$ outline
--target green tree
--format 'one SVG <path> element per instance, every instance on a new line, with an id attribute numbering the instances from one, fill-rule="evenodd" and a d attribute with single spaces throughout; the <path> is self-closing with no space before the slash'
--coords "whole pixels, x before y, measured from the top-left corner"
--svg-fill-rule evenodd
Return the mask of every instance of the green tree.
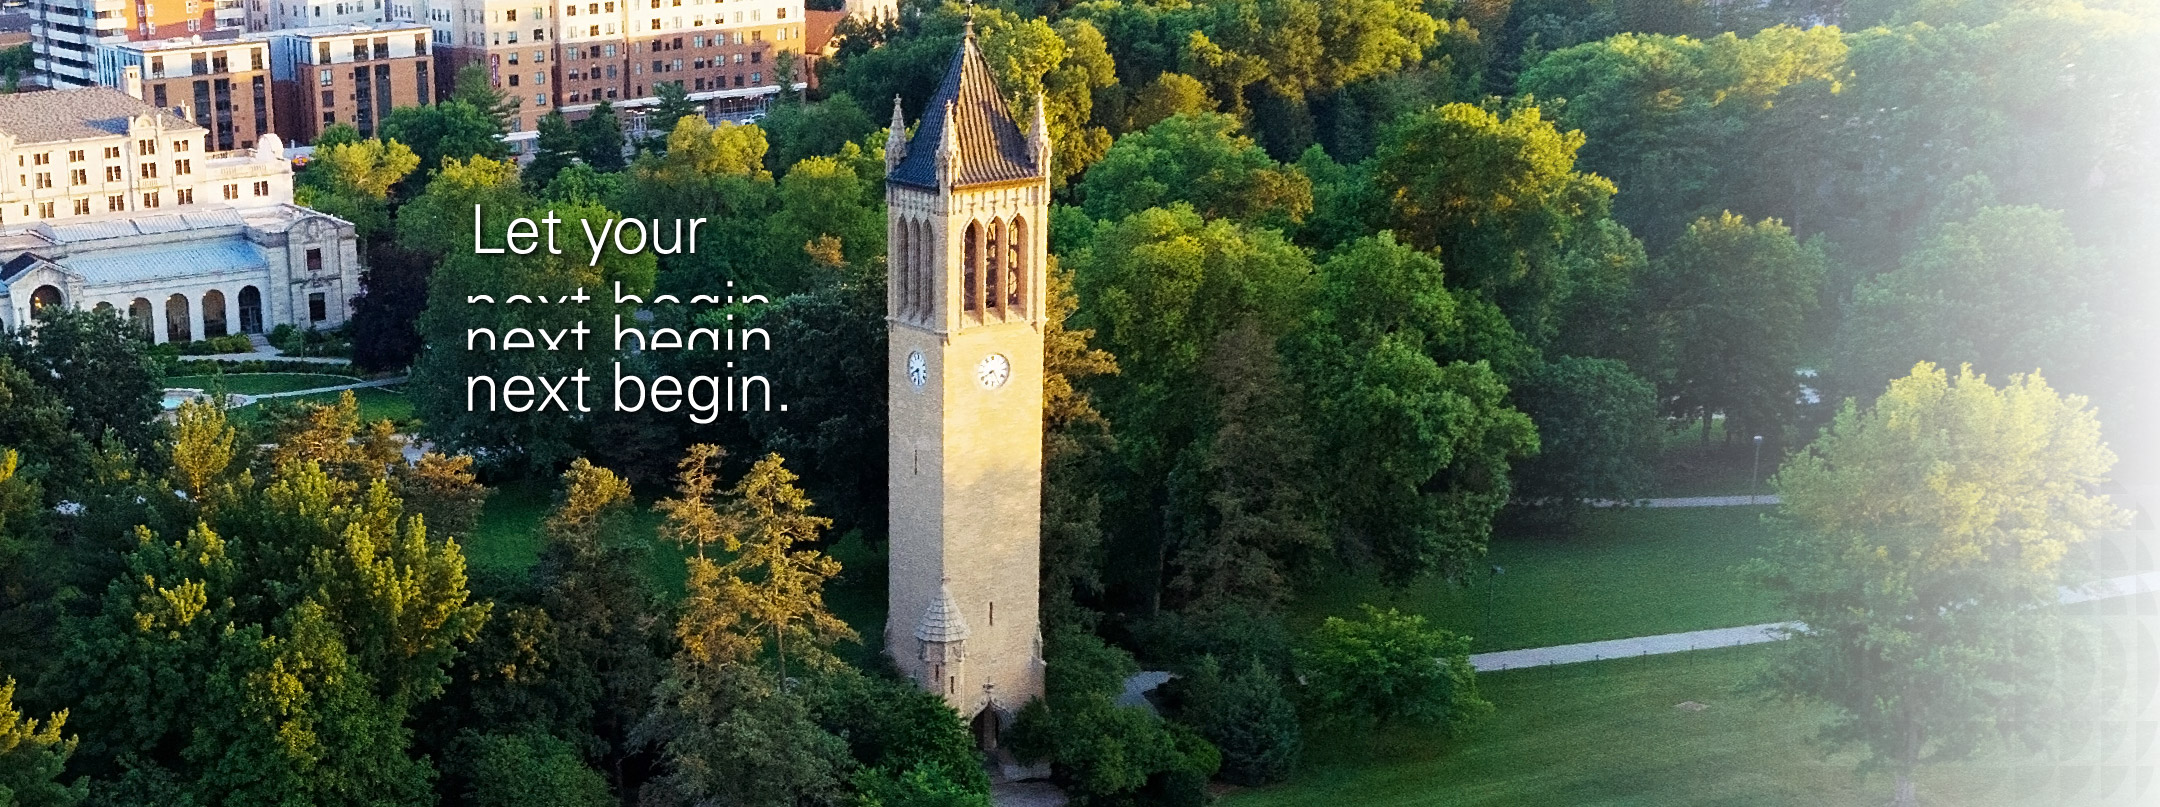
<path id="1" fill-rule="evenodd" d="M 1437 726 L 1452 732 L 1492 711 L 1491 705 L 1480 697 L 1468 658 L 1469 638 L 1426 625 L 1423 617 L 1365 605 L 1362 620 L 1328 617 L 1298 652 L 1298 666 L 1312 710 L 1324 720 L 1366 724 L 1398 722 Z"/>
<path id="2" fill-rule="evenodd" d="M 468 736 L 461 745 L 463 774 L 467 782 L 466 803 L 478 807 L 611 807 L 618 804 L 599 773 L 586 766 L 574 747 L 563 740 L 542 734 L 477 734 Z"/>
<path id="3" fill-rule="evenodd" d="M 1508 390 L 1492 359 L 1504 355 L 1513 334 L 1474 298 L 1459 302 L 1444 286 L 1439 262 L 1384 235 L 1347 246 L 1321 268 L 1320 303 L 1302 333 L 1293 338 L 1294 364 L 1312 389 L 1317 421 L 1331 424 L 1323 439 L 1323 467 L 1332 468 L 1336 485 L 1328 503 L 1337 520 L 1338 550 L 1347 557 L 1371 559 L 1389 582 L 1402 585 L 1425 574 L 1459 575 L 1484 553 L 1493 518 L 1511 497 L 1510 463 L 1537 453 L 1539 442 L 1531 421 L 1508 403 Z"/>
<path id="4" fill-rule="evenodd" d="M 545 187 L 563 170 L 575 162 L 580 155 L 582 142 L 558 108 L 541 117 L 537 124 L 536 152 L 532 161 L 521 170 L 520 174 L 527 187 L 537 190 Z"/>
<path id="5" fill-rule="evenodd" d="M 578 154 L 587 165 L 600 172 L 615 172 L 623 170 L 627 164 L 623 156 L 624 138 L 621 124 L 611 102 L 603 100 L 591 111 L 574 125 Z"/>
<path id="6" fill-rule="evenodd" d="M 514 118 L 523 100 L 497 87 L 487 68 L 479 63 L 472 63 L 459 68 L 453 79 L 453 91 L 448 101 L 464 104 L 479 111 L 489 120 L 494 122 L 495 134 L 509 133 L 514 127 Z"/>
<path id="7" fill-rule="evenodd" d="M 810 157 L 836 155 L 846 144 L 861 141 L 879 131 L 883 126 L 851 95 L 840 91 L 817 103 L 792 102 L 776 104 L 758 124 L 767 133 L 771 146 L 767 156 L 769 168 L 779 172 Z"/>
<path id="8" fill-rule="evenodd" d="M 2091 383 L 2101 342 L 2108 336 L 2106 290 L 2114 287 L 2111 273 L 2096 254 L 2079 246 L 2060 213 L 2033 207 L 1988 207 L 1963 220 L 1945 222 L 1893 271 L 1862 282 L 1856 292 L 1841 335 L 1837 374 L 1842 388 L 1864 394 L 1921 360 L 1940 364 L 1969 363 L 1982 372 L 2002 373 L 2044 370 L 2052 379 Z"/>
<path id="9" fill-rule="evenodd" d="M 1726 33 L 1708 39 L 1627 33 L 1549 53 L 1527 69 L 1517 83 L 1518 91 L 1530 98 L 1565 99 L 1557 123 L 1586 134 L 1580 157 L 1583 167 L 1614 180 L 1623 191 L 1614 199 L 1614 215 L 1661 248 L 1673 241 L 1689 222 L 1745 200 L 1735 197 L 1755 176 L 1748 157 L 1761 151 L 1762 134 L 1750 130 L 1771 125 L 1763 113 L 1783 100 L 1786 88 L 1811 83 L 1835 86 L 1848 50 L 1839 30 L 1825 26 L 1804 31 L 1790 27 L 1770 28 L 1745 39 Z M 1781 185 L 1776 190 L 1790 195 L 1793 188 Z"/>
<path id="10" fill-rule="evenodd" d="M 0 359 L 8 359 L 55 395 L 66 411 L 68 429 L 93 441 L 110 433 L 133 451 L 148 450 L 159 431 L 155 418 L 159 411 L 161 373 L 147 355 L 139 330 L 113 311 L 62 309 L 43 313 L 33 332 L 28 326 L 11 334 L 0 334 Z"/>
<path id="11" fill-rule="evenodd" d="M 516 164 L 508 160 L 474 158 L 449 160 L 428 180 L 424 192 L 400 209 L 398 217 L 398 242 L 405 250 L 436 258 L 471 252 L 472 216 L 476 205 L 483 211 L 482 232 L 501 233 L 530 201 L 519 185 Z"/>
<path id="12" fill-rule="evenodd" d="M 1999 389 L 1965 367 L 1956 376 L 1922 363 L 1865 410 L 1849 401 L 1818 440 L 1788 461 L 1775 477 L 1781 537 L 1756 572 L 1800 623 L 1765 679 L 1779 693 L 1836 706 L 1839 715 L 1822 730 L 1824 741 L 1863 748 L 1871 765 L 1887 766 L 1896 778 L 1896 804 L 1917 804 L 1913 775 L 1921 764 L 1961 758 L 1997 736 L 2039 741 L 2062 712 L 2058 689 L 2066 638 L 2054 607 L 2064 555 L 2093 532 L 2121 526 L 2122 514 L 2098 490 L 2115 458 L 2101 440 L 2099 423 L 2083 398 L 2058 394 L 2037 376 L 2014 376 Z"/>
<path id="13" fill-rule="evenodd" d="M 362 241 L 370 242 L 387 234 L 391 224 L 388 200 L 391 189 L 419 165 L 418 157 L 400 142 L 371 139 L 318 145 L 305 170 L 295 178 L 299 203 L 354 221 Z"/>
<path id="14" fill-rule="evenodd" d="M 1089 169 L 1078 189 L 1084 211 L 1096 219 L 1116 221 L 1146 209 L 1184 201 L 1208 219 L 1225 218 L 1243 223 L 1284 228 L 1302 221 L 1312 208 L 1312 183 L 1295 168 L 1276 163 L 1254 142 L 1240 133 L 1238 121 L 1223 114 L 1171 117 L 1147 130 L 1120 138 L 1099 163 Z"/>
<path id="15" fill-rule="evenodd" d="M 1220 750 L 1222 757 L 1221 777 L 1241 786 L 1262 786 L 1287 779 L 1296 770 L 1304 748 L 1295 706 L 1285 694 L 1278 674 L 1257 662 L 1226 669 L 1214 656 L 1205 656 L 1179 686 L 1184 699 L 1178 715 Z"/>
<path id="16" fill-rule="evenodd" d="M 1209 96 L 1206 87 L 1193 77 L 1173 72 L 1164 72 L 1152 82 L 1136 92 L 1127 106 L 1124 122 L 1116 131 L 1125 132 L 1145 130 L 1173 117 L 1181 115 L 1200 115 L 1218 110 L 1218 103 Z"/>
<path id="17" fill-rule="evenodd" d="M 1387 128 L 1372 164 L 1373 181 L 1387 201 L 1386 221 L 1406 243 L 1421 249 L 1438 249 L 1449 267 L 1450 286 L 1484 295 L 1496 302 L 1534 343 L 1543 343 L 1558 326 L 1550 315 L 1563 279 L 1559 252 L 1573 229 L 1602 218 L 1616 188 L 1607 179 L 1575 170 L 1575 156 L 1586 140 L 1580 132 L 1560 132 L 1536 106 L 1521 105 L 1502 113 L 1459 102 L 1411 116 Z"/>
<path id="18" fill-rule="evenodd" d="M 648 133 L 665 138 L 670 151 L 675 145 L 672 135 L 685 118 L 695 118 L 704 123 L 703 105 L 689 99 L 687 87 L 682 81 L 656 82 L 653 86 L 656 103 L 648 114 L 649 119 L 657 124 L 648 128 Z"/>
<path id="19" fill-rule="evenodd" d="M 414 404 L 428 438 L 462 453 L 484 454 L 501 461 L 546 466 L 572 457 L 580 423 L 576 387 L 567 385 L 552 411 L 505 417 L 503 408 L 518 401 L 498 397 L 515 376 L 556 380 L 580 375 L 604 377 L 616 352 L 600 324 L 630 313 L 628 305 L 615 302 L 617 282 L 623 294 L 649 294 L 656 270 L 652 254 L 625 255 L 610 249 L 594 261 L 577 247 L 566 247 L 560 256 L 538 248 L 530 254 L 476 255 L 469 249 L 449 251 L 432 276 L 428 306 L 417 325 L 428 347 L 412 365 Z M 525 215 L 537 220 L 550 211 L 568 238 L 587 230 L 597 233 L 616 212 L 590 205 L 557 205 L 545 210 L 486 211 L 489 218 Z M 574 336 L 564 336 L 561 350 L 494 349 L 486 335 L 472 337 L 474 329 L 485 329 L 500 341 L 516 328 L 557 335 L 584 322 L 594 326 L 579 346 Z M 416 225 L 429 230 L 470 228 L 473 214 L 467 207 L 448 214 L 450 224 L 438 222 Z M 476 295 L 499 301 L 514 294 L 565 302 L 536 304 L 470 302 Z M 582 407 L 606 408 L 600 383 L 587 382 Z M 514 193 L 515 175 L 504 171 L 493 175 Z M 471 173 L 489 175 L 489 166 L 472 166 Z M 491 377 L 497 388 L 469 379 Z M 499 186 L 480 186 L 482 196 Z M 542 398 L 523 402 L 539 407 Z"/>
<path id="20" fill-rule="evenodd" d="M 853 633 L 824 609 L 820 590 L 824 581 L 839 571 L 838 563 L 813 550 L 795 550 L 794 543 L 814 539 L 826 521 L 807 514 L 809 504 L 775 454 L 759 461 L 730 492 L 725 508 L 714 502 L 716 446 L 695 445 L 683 462 L 676 496 L 661 503 L 664 536 L 701 547 L 701 555 L 687 559 L 686 595 L 675 629 L 679 649 L 632 738 L 637 743 L 658 743 L 667 768 L 651 785 L 654 795 L 683 802 L 796 807 L 837 803 L 854 762 L 844 741 L 814 724 L 804 700 L 786 687 L 785 655 L 792 652 L 808 673 L 826 673 L 838 666 L 829 653 L 830 643 Z M 724 565 L 702 555 L 702 546 L 716 542 L 735 556 Z M 760 663 L 769 649 L 779 665 L 770 673 Z"/>
<path id="21" fill-rule="evenodd" d="M 1145 709 L 1117 707 L 1114 702 L 1125 678 L 1139 670 L 1130 656 L 1083 630 L 1067 628 L 1049 635 L 1047 695 L 1024 706 L 1011 733 L 1011 748 L 1021 759 L 1049 761 L 1054 779 L 1079 807 L 1102 807 L 1145 804 L 1199 807 L 1208 801 L 1208 781 L 1222 761 L 1216 749 L 1186 725 L 1164 721 Z"/>
<path id="22" fill-rule="evenodd" d="M 1629 501 L 1649 493 L 1652 468 L 1660 443 L 1658 401 L 1655 386 L 1630 372 L 1620 361 L 1562 356 L 1542 364 L 1515 388 L 1518 402 L 1537 427 L 1541 453 L 1520 466 L 1516 478 L 1519 500 L 1573 515 L 1589 500 Z"/>
<path id="23" fill-rule="evenodd" d="M 1706 443 L 1712 418 L 1721 411 L 1728 419 L 1727 434 L 1764 433 L 1773 440 L 1794 415 L 1803 332 L 1827 263 L 1819 244 L 1802 245 L 1782 223 L 1773 219 L 1753 222 L 1728 212 L 1716 219 L 1702 219 L 1691 225 L 1669 252 L 1654 263 L 1648 290 L 1663 341 L 1658 382 L 1668 415 L 1702 420 Z"/>
<path id="24" fill-rule="evenodd" d="M 509 159 L 508 147 L 500 138 L 505 130 L 499 118 L 491 117 L 487 108 L 462 101 L 452 100 L 426 106 L 397 107 L 382 122 L 381 137 L 407 144 L 419 158 L 420 177 L 430 177 L 442 168 L 448 160 L 470 160 L 476 158 L 503 160 Z M 408 183 L 407 187 L 416 187 L 416 183 Z"/>
<path id="25" fill-rule="evenodd" d="M 16 681 L 8 677 L 0 687 L 0 804 L 9 807 L 69 807 L 81 803 L 87 794 L 87 783 L 79 780 L 70 785 L 60 782 L 67 761 L 78 743 L 74 738 L 63 739 L 61 733 L 68 716 L 64 710 L 42 721 L 26 717 L 12 704 Z M 12 454 L 5 460 L 12 465 Z"/>

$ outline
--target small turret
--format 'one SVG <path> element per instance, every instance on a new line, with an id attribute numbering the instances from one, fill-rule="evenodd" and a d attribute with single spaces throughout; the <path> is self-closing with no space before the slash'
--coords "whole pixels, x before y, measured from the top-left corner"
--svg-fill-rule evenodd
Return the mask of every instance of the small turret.
<path id="1" fill-rule="evenodd" d="M 907 129 L 900 96 L 896 95 L 894 99 L 891 126 L 886 146 L 886 168 L 888 173 L 895 169 L 906 156 L 908 148 Z"/>
<path id="2" fill-rule="evenodd" d="M 937 153 L 938 183 L 941 188 L 950 189 L 958 181 L 961 153 L 957 131 L 958 127 L 953 123 L 957 115 L 957 105 L 948 101 L 945 111 L 944 120 L 947 124 L 941 127 L 941 137 Z"/>
<path id="3" fill-rule="evenodd" d="M 1028 146 L 1037 168 L 1047 176 L 1050 170 L 1051 142 L 1047 121 L 1046 104 L 1046 96 L 1038 91 L 1035 106 L 1034 120 L 1028 138 Z"/>

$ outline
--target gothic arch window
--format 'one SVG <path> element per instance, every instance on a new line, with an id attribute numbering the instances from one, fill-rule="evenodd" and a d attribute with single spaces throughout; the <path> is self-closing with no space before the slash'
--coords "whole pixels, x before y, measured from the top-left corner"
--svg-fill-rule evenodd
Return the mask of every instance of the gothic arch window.
<path id="1" fill-rule="evenodd" d="M 1009 310 L 1023 314 L 1028 313 L 1026 307 L 1030 298 L 1028 284 L 1031 278 L 1031 267 L 1027 264 L 1032 253 L 1027 224 L 1023 217 L 1014 217 L 1009 236 L 1009 252 L 1006 264 L 1008 275 L 1007 290 Z"/>
<path id="2" fill-rule="evenodd" d="M 938 277 L 934 274 L 945 262 L 938 258 L 935 236 L 928 221 L 917 220 L 914 224 L 916 235 L 916 309 L 919 317 L 927 319 L 936 311 L 935 298 Z"/>
<path id="3" fill-rule="evenodd" d="M 971 221 L 965 232 L 963 263 L 964 282 L 963 287 L 964 310 L 971 313 L 979 312 L 981 303 L 981 285 L 983 228 L 980 223 Z"/>
<path id="4" fill-rule="evenodd" d="M 913 288 L 915 266 L 913 255 L 914 231 L 910 220 L 903 218 L 898 221 L 895 247 L 892 251 L 894 258 L 893 265 L 888 267 L 893 288 L 893 308 L 902 319 L 913 317 Z"/>
<path id="5" fill-rule="evenodd" d="M 985 283 L 984 308 L 986 312 L 1001 311 L 1004 303 L 1001 291 L 1004 286 L 1003 280 L 1005 269 L 1005 221 L 1001 218 L 994 218 L 986 229 L 986 241 L 984 275 Z"/>

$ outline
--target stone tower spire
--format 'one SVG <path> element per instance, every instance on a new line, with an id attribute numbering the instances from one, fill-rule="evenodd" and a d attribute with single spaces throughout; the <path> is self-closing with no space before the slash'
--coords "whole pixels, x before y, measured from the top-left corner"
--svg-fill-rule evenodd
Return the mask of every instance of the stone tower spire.
<path id="1" fill-rule="evenodd" d="M 907 127 L 900 96 L 896 94 L 893 103 L 893 111 L 886 148 L 886 169 L 889 173 L 896 168 L 905 157 L 908 150 Z"/>
<path id="2" fill-rule="evenodd" d="M 911 138 L 888 146 L 888 355 L 890 558 L 886 652 L 904 673 L 974 722 L 978 737 L 989 746 L 1024 704 L 1043 695 L 1044 675 L 1038 620 L 1041 512 L 1043 356 L 1049 191 L 1047 126 L 1038 108 L 1031 136 L 1007 105 L 973 36 L 966 36 Z M 905 120 L 895 120 L 894 133 L 906 132 Z"/>

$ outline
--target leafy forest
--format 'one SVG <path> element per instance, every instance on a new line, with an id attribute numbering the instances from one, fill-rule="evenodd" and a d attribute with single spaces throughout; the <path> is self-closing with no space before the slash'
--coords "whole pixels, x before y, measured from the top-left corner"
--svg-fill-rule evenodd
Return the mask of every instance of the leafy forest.
<path id="1" fill-rule="evenodd" d="M 66 311 L 0 341 L 0 807 L 58 805 L 725 805 L 987 807 L 990 780 L 968 727 L 881 660 L 882 613 L 839 613 L 882 590 L 886 497 L 885 147 L 893 120 L 916 121 L 970 29 L 1016 111 L 1042 104 L 1054 145 L 1041 579 L 1051 694 L 1022 713 L 999 752 L 1043 763 L 1076 805 L 1204 805 L 1222 788 L 1296 780 L 1309 738 L 1332 727 L 1415 723 L 1445 731 L 1509 717 L 1481 695 L 1466 637 L 1386 607 L 1308 625 L 1285 616 L 1318 580 L 1346 569 L 1392 588 L 1481 577 L 1496 535 L 1569 532 L 1595 502 L 1658 494 L 1662 447 L 1687 442 L 1718 469 L 1745 468 L 1760 434 L 1798 526 L 1859 531 L 1845 504 L 1913 481 L 1882 464 L 1922 454 L 1980 477 L 2009 466 L 2077 484 L 1986 489 L 2051 499 L 2075 535 L 2117 523 L 2084 494 L 2109 475 L 2151 474 L 2158 375 L 2124 368 L 2152 338 L 2160 196 L 2160 13 L 2137 0 L 913 0 L 896 20 L 842 22 L 834 47 L 755 123 L 709 122 L 679 85 L 661 85 L 657 106 L 541 118 L 536 153 L 520 167 L 501 137 L 515 103 L 470 70 L 439 104 L 396 110 L 374 138 L 333 126 L 297 177 L 300 202 L 356 223 L 368 272 L 347 337 L 361 370 L 410 372 L 411 421 L 364 420 L 354 400 L 241 413 L 204 401 L 158 418 L 165 366 L 116 316 Z M 466 410 L 465 376 L 564 375 L 616 362 L 644 376 L 762 374 L 790 407 L 699 422 L 653 411 L 514 418 Z M 696 255 L 476 255 L 463 244 L 476 204 L 494 233 L 515 217 L 710 219 Z M 459 351 L 469 328 L 559 328 L 620 318 L 666 327 L 764 327 L 771 352 L 617 351 L 607 338 L 560 351 Z M 500 495 L 544 490 L 535 563 L 511 571 L 469 563 Z M 1897 430 L 1892 412 L 1978 430 L 2054 417 L 2027 465 Z M 1803 571 L 1831 556 L 1795 542 L 1758 576 L 1796 602 L 1832 603 L 1837 582 Z M 1846 738 L 1906 771 L 1934 746 L 1881 741 L 1852 701 Z M 1173 670 L 1162 716 L 1114 705 L 1128 675 Z M 626 294 L 756 292 L 770 301 L 717 307 L 614 302 Z M 575 306 L 472 307 L 465 297 L 512 287 L 535 296 L 596 292 Z M 1787 688 L 1838 704 L 1834 670 L 1797 661 L 1780 668 Z M 2053 596 L 2030 564 L 1995 591 Z"/>

